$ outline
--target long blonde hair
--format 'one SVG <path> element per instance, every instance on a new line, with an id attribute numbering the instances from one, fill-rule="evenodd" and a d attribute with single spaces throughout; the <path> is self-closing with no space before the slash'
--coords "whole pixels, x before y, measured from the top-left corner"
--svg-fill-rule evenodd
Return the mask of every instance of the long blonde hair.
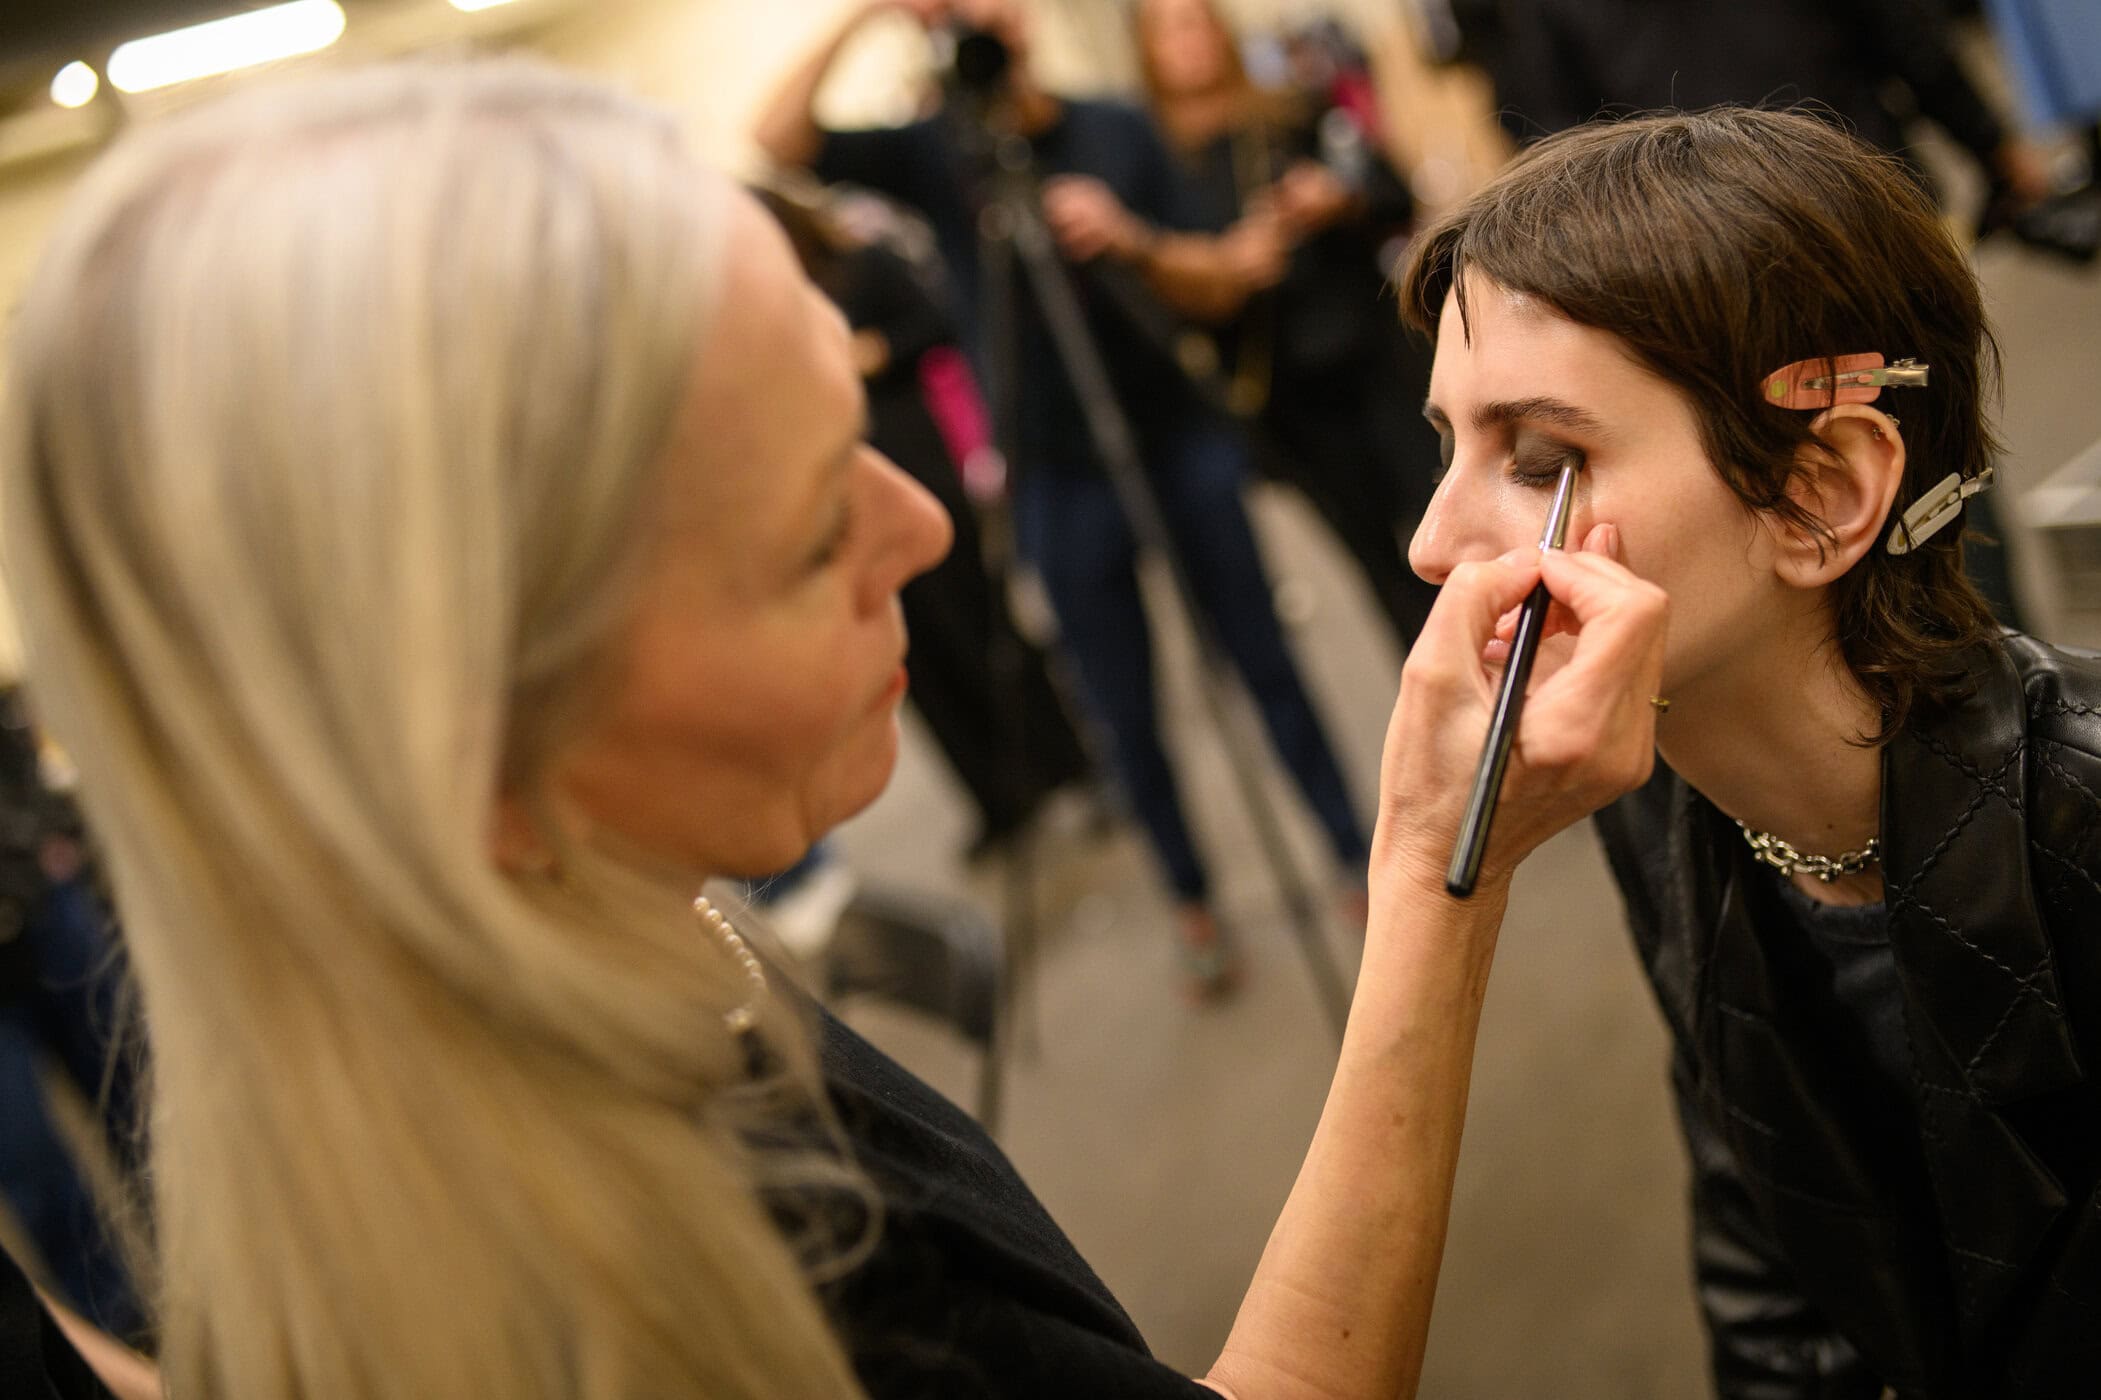
<path id="1" fill-rule="evenodd" d="M 497 793 L 542 793 L 553 753 L 584 712 L 631 594 L 636 515 L 709 325 L 721 273 L 728 186 L 692 163 L 666 120 L 590 85 L 524 64 L 382 68 L 230 99 L 133 134 L 86 176 L 20 310 L 4 457 L 5 545 L 38 713 L 78 763 L 88 816 L 107 849 L 143 1003 L 152 1068 L 151 1152 L 165 1376 L 173 1400 L 826 1395 L 856 1393 L 805 1272 L 850 1249 L 856 1226 L 830 1207 L 786 1240 L 754 1185 L 854 1186 L 851 1172 L 818 1152 L 756 1151 L 751 1127 L 772 1124 L 813 1077 L 806 1029 L 775 1003 L 761 1021 L 784 1072 L 754 1089 L 748 1051 L 723 1022 L 748 991 L 738 970 L 697 932 L 676 884 L 582 848 L 565 848 L 556 880 L 506 875 L 489 857 Z"/>

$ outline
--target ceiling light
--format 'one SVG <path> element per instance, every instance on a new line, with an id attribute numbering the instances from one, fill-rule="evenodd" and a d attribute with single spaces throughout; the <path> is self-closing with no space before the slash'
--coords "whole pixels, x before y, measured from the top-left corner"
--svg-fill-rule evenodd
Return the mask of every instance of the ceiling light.
<path id="1" fill-rule="evenodd" d="M 337 0 L 296 0 L 125 43 L 112 53 L 107 67 L 111 83 L 123 92 L 138 93 L 323 49 L 341 36 L 347 21 Z"/>
<path id="2" fill-rule="evenodd" d="M 74 61 L 61 68 L 52 81 L 50 92 L 53 101 L 63 108 L 79 108 L 85 106 L 94 99 L 100 89 L 100 79 L 95 69 L 85 62 Z"/>

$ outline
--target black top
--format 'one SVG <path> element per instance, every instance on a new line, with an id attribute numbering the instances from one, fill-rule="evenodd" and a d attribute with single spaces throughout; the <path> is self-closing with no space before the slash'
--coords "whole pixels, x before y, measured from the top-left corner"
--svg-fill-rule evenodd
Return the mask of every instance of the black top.
<path id="1" fill-rule="evenodd" d="M 1576 125 L 1608 111 L 1697 110 L 1725 102 L 1775 106 L 1811 103 L 1864 139 L 1889 151 L 1904 150 L 1903 113 L 1888 97 L 1892 81 L 1904 86 L 1909 102 L 1982 161 L 1988 161 L 2006 133 L 1965 73 L 1947 34 L 1945 7 L 1936 0 L 1866 0 L 1838 6 L 1819 0 L 1776 0 L 1760 6 L 1722 0 L 1520 0 L 1508 12 L 1493 66 L 1502 122 L 1519 141 Z"/>
<path id="2" fill-rule="evenodd" d="M 861 1166 L 884 1198 L 886 1217 L 872 1255 L 858 1270 L 823 1291 L 827 1306 L 871 1397 L 1127 1397 L 1131 1400 L 1215 1400 L 1215 1393 L 1152 1359 L 1135 1326 L 987 1135 L 968 1116 L 829 1015 L 820 1012 L 826 1084 Z M 18 1271 L 0 1254 L 0 1396 L 10 1400 L 107 1400 L 107 1395 L 47 1320 Z"/>
<path id="3" fill-rule="evenodd" d="M 1816 997 L 1817 1014 L 1855 1050 L 1847 1058 L 1861 1069 L 1861 1077 L 1892 1117 L 1912 1117 L 1911 1070 L 1897 968 L 1889 940 L 1886 906 L 1881 901 L 1859 906 L 1836 906 L 1816 901 L 1776 872 L 1768 872 L 1787 922 L 1801 938 L 1797 948 L 1803 955 L 1796 974 L 1805 980 L 1801 990 Z"/>
<path id="4" fill-rule="evenodd" d="M 931 349 L 957 343 L 958 331 L 933 290 L 923 283 L 909 260 L 883 243 L 873 242 L 841 251 L 832 264 L 819 270 L 816 279 L 822 290 L 835 302 L 853 329 L 881 332 L 889 355 L 883 369 L 869 380 L 870 390 L 900 383 L 917 395 L 919 362 Z"/>
<path id="5" fill-rule="evenodd" d="M 871 444 L 924 483 L 933 472 L 953 482 L 955 474 L 946 443 L 927 406 L 920 378 L 920 361 L 936 347 L 957 345 L 958 335 L 952 320 L 906 259 L 888 247 L 873 243 L 841 252 L 831 264 L 818 270 L 817 283 L 837 305 L 855 331 L 872 330 L 882 334 L 889 356 L 884 368 L 866 380 Z M 958 507 L 955 490 L 938 492 L 953 517 Z"/>
<path id="6" fill-rule="evenodd" d="M 0 1250 L 0 1395 L 9 1400 L 110 1400 L 110 1393 L 99 1383 L 42 1308 L 28 1282 L 10 1256 Z"/>
<path id="7" fill-rule="evenodd" d="M 998 361 L 998 349 L 989 345 L 980 268 L 977 212 L 991 191 L 966 149 L 966 134 L 947 113 L 939 114 L 903 127 L 827 132 L 813 168 L 823 180 L 867 186 L 916 208 L 931 224 L 961 311 L 964 344 L 983 370 Z M 1102 180 L 1128 209 L 1154 225 L 1177 230 L 1197 227 L 1181 177 L 1149 118 L 1136 108 L 1118 103 L 1061 99 L 1059 119 L 1029 140 L 1037 176 L 1082 175 Z M 1127 269 L 1097 265 L 1077 270 L 1074 280 L 1119 401 L 1141 439 L 1178 429 L 1206 412 L 1159 342 L 1155 306 Z M 1028 469 L 1089 476 L 1101 470 L 1076 393 L 1017 270 L 1015 289 L 1016 435 Z M 1002 388 L 988 376 L 987 390 L 996 397 Z"/>
<path id="8" fill-rule="evenodd" d="M 1182 163 L 1191 188 L 1191 208 L 1207 231 L 1222 232 L 1245 214 L 1249 203 L 1300 161 L 1324 164 L 1360 198 L 1361 210 L 1303 241 L 1293 250 L 1284 282 L 1252 298 L 1235 328 L 1237 339 L 1271 362 L 1277 381 L 1324 376 L 1343 363 L 1375 354 L 1384 340 L 1404 334 L 1382 256 L 1389 242 L 1403 233 L 1414 212 L 1413 196 L 1388 160 L 1340 109 L 1309 109 L 1274 120 L 1255 119 L 1220 134 L 1185 156 Z M 1242 345 L 1222 346 L 1230 358 Z"/>
<path id="9" fill-rule="evenodd" d="M 884 1197 L 887 1214 L 873 1257 L 826 1296 L 864 1384 L 874 1397 L 1114 1397 L 1215 1400 L 1215 1393 L 1152 1359 L 1134 1325 L 989 1137 L 963 1112 L 827 1014 L 823 1018 L 823 1069 L 831 1094 L 862 1167 Z"/>
<path id="10" fill-rule="evenodd" d="M 1935 1226 L 1931 1187 L 1923 1167 L 1925 1149 L 1898 965 L 1890 940 L 1887 905 L 1835 906 L 1815 901 L 1769 867 L 1759 866 L 1768 888 L 1751 893 L 1762 911 L 1753 917 L 1770 939 L 1768 951 L 1791 1034 L 1826 1048 L 1821 1069 L 1881 1177 L 1892 1208 L 1914 1217 L 1920 1230 Z"/>

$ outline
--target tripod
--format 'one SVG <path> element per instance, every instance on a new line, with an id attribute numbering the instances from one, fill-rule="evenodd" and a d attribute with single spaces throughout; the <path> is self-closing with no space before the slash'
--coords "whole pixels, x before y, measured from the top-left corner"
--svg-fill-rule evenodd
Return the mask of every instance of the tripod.
<path id="1" fill-rule="evenodd" d="M 1010 463 L 1019 463 L 1013 440 L 1018 379 L 1016 283 L 1024 284 L 1048 331 L 1056 354 L 1078 394 L 1088 434 L 1139 549 L 1165 561 L 1177 601 L 1197 644 L 1201 693 L 1208 717 L 1222 738 L 1237 794 L 1270 866 L 1317 997 L 1338 1038 L 1346 1021 L 1351 993 L 1324 936 L 1314 897 L 1290 849 L 1255 759 L 1257 738 L 1246 708 L 1230 701 L 1225 652 L 1196 594 L 1191 572 L 1168 527 L 1158 495 L 1146 473 L 1130 422 L 1116 394 L 1070 274 L 1042 217 L 1032 150 L 1020 135 L 998 133 L 982 119 L 964 129 L 960 143 L 982 166 L 984 198 L 979 221 L 982 303 L 997 420 Z M 1027 940 L 1009 938 L 1016 968 L 1025 971 L 1033 960 L 1033 914 L 1011 906 L 1028 895 L 1028 856 L 1023 849 L 1009 878 L 1010 910 Z"/>

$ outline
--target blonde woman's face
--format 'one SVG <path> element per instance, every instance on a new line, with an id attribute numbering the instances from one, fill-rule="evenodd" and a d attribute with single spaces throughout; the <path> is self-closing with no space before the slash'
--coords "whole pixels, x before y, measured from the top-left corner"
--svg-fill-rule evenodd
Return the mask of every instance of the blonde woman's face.
<path id="1" fill-rule="evenodd" d="M 760 875 L 787 867 L 822 833 L 867 805 L 882 790 L 894 765 L 906 643 L 898 589 L 944 557 L 953 533 L 934 498 L 864 442 L 866 404 L 845 321 L 802 274 L 784 238 L 754 202 L 738 197 L 723 296 L 637 545 L 645 561 L 640 604 L 618 649 L 609 706 L 564 761 L 561 785 L 586 818 L 656 856 L 710 874 Z"/>

